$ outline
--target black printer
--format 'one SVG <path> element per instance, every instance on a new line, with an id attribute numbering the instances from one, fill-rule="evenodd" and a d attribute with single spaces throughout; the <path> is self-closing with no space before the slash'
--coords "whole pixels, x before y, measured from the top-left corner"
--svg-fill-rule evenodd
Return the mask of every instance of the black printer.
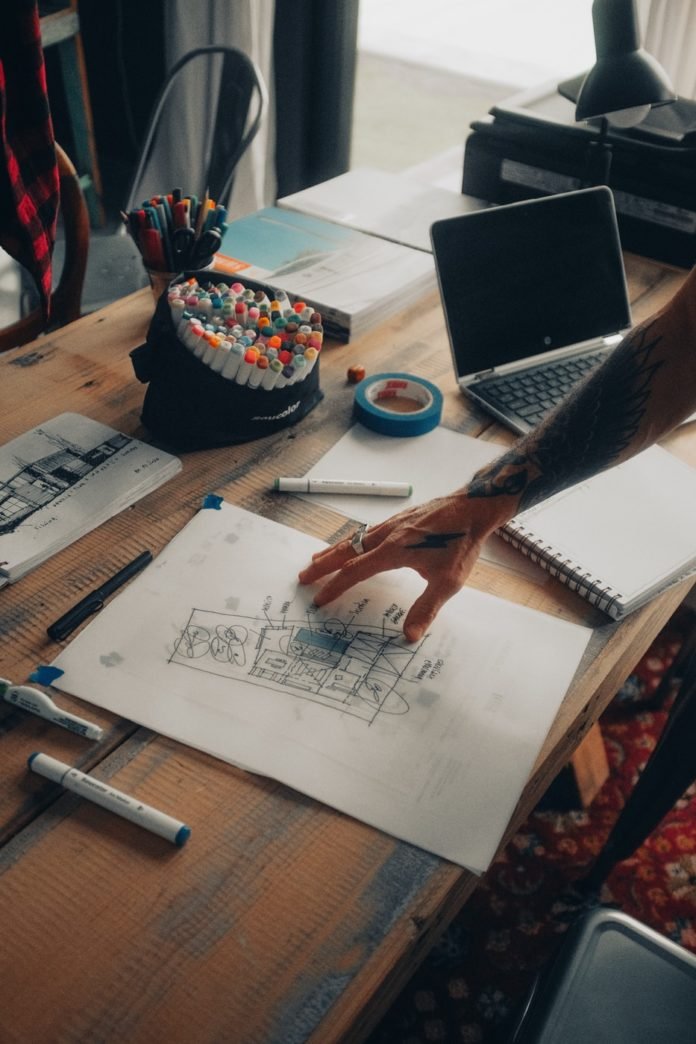
<path id="1" fill-rule="evenodd" d="M 623 129 L 599 120 L 575 123 L 575 100 L 584 76 L 563 82 L 520 93 L 493 107 L 487 117 L 473 122 L 465 146 L 462 193 L 497 203 L 507 203 L 536 196 L 564 192 L 598 183 L 595 170 L 598 149 L 611 149 L 609 172 L 605 180 L 614 196 L 623 249 L 687 268 L 696 263 L 696 102 L 684 98 L 651 110 L 641 124 Z"/>

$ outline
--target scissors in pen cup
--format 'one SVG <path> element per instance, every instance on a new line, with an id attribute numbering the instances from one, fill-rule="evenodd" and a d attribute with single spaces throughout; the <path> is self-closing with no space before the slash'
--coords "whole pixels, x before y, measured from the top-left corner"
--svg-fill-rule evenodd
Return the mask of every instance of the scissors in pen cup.
<path id="1" fill-rule="evenodd" d="M 189 267 L 193 268 L 204 267 L 209 264 L 213 256 L 220 248 L 222 237 L 218 228 L 212 228 L 203 233 L 199 239 L 195 242 L 193 249 L 193 255 Z"/>
<path id="2" fill-rule="evenodd" d="M 186 268 L 192 267 L 191 262 L 192 249 L 195 238 L 195 231 L 190 227 L 181 227 L 174 230 L 173 237 L 173 247 L 175 266 L 178 270 L 182 270 Z"/>

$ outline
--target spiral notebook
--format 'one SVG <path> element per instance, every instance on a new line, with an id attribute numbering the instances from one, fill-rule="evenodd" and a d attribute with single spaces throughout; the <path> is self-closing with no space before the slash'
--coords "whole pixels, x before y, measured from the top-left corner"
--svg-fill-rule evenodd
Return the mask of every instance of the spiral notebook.
<path id="1" fill-rule="evenodd" d="M 696 470 L 664 449 L 655 445 L 622 464 L 578 484 L 520 514 L 498 531 L 503 538 L 617 621 L 640 607 L 654 596 L 696 572 Z"/>

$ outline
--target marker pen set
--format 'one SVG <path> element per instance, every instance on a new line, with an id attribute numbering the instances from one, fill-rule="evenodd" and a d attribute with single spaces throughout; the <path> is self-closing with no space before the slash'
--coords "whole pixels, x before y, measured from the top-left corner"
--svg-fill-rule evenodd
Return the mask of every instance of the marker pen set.
<path id="1" fill-rule="evenodd" d="M 323 328 L 320 314 L 304 302 L 292 303 L 282 290 L 271 300 L 264 291 L 247 288 L 240 282 L 202 285 L 193 277 L 170 287 L 168 297 L 171 318 L 179 340 L 201 363 L 236 384 L 263 390 L 279 389 L 304 380 L 314 367 L 323 343 Z"/>

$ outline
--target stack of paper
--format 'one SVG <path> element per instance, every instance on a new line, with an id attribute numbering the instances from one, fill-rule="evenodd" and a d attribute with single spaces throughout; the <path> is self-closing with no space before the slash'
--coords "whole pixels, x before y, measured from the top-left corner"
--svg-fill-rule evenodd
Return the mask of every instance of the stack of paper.
<path id="1" fill-rule="evenodd" d="M 433 259 L 429 253 L 315 217 L 273 206 L 230 223 L 213 264 L 214 270 L 227 275 L 238 274 L 246 286 L 252 281 L 273 289 L 282 289 L 294 300 L 302 300 L 319 311 L 327 334 L 342 339 L 359 336 L 375 325 L 404 309 L 409 304 L 435 289 L 437 284 Z"/>
<path id="2" fill-rule="evenodd" d="M 0 448 L 0 586 L 13 582 L 58 551 L 138 500 L 170 478 L 181 469 L 181 460 L 86 417 L 72 413 L 64 413 L 14 439 Z"/>
<path id="3" fill-rule="evenodd" d="M 446 189 L 424 184 L 416 179 L 404 174 L 363 167 L 356 168 L 334 178 L 279 199 L 277 206 L 311 215 L 422 250 L 431 251 L 430 228 L 434 221 L 486 208 L 489 204 L 482 200 Z"/>

